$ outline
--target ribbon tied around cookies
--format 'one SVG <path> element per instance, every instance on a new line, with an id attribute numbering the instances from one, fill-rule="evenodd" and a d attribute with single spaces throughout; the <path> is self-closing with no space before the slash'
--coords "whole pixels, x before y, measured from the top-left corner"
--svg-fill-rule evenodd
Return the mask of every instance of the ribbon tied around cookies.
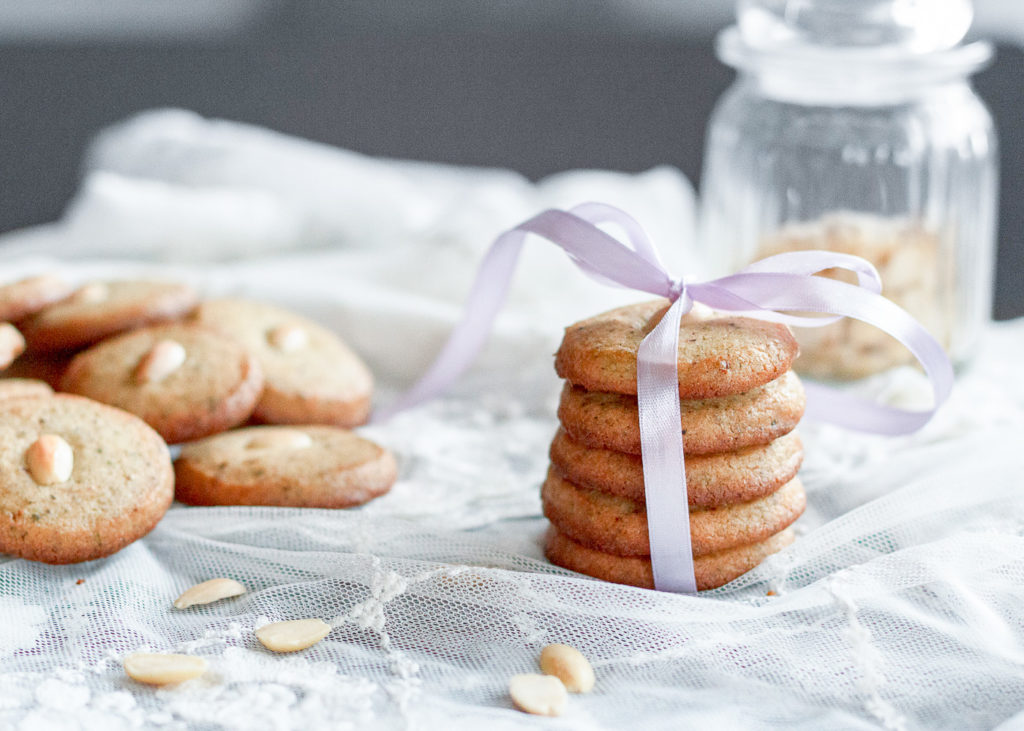
<path id="1" fill-rule="evenodd" d="M 377 422 L 440 394 L 468 367 L 484 343 L 506 295 L 522 245 L 530 233 L 561 247 L 582 271 L 598 281 L 666 297 L 672 304 L 640 345 L 637 356 L 637 385 L 643 469 L 652 569 L 657 590 L 696 594 L 685 474 L 678 379 L 678 340 L 681 319 L 698 301 L 714 309 L 801 327 L 820 327 L 849 316 L 877 327 L 904 344 L 921 364 L 932 385 L 934 405 L 927 411 L 910 411 L 870 402 L 849 393 L 807 382 L 807 418 L 867 432 L 890 435 L 905 434 L 921 428 L 947 398 L 953 385 L 953 369 L 942 347 L 913 317 L 881 295 L 881 280 L 874 266 L 858 256 L 815 250 L 782 254 L 762 259 L 729 276 L 703 282 L 688 282 L 669 274 L 639 223 L 621 210 L 605 204 L 587 203 L 568 210 L 546 210 L 499 236 L 484 256 L 462 317 L 431 367 L 409 391 L 374 417 Z M 834 267 L 856 273 L 858 285 L 813 275 Z M 625 233 L 625 244 L 598 226 L 613 223 Z"/>

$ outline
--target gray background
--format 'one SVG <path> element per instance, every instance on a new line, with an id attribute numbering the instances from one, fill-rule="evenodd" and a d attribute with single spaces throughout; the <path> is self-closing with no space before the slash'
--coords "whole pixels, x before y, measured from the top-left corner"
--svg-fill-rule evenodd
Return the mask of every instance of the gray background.
<path id="1" fill-rule="evenodd" d="M 713 55 L 714 32 L 728 22 L 733 8 L 728 2 L 557 0 L 310 1 L 182 0 L 165 4 L 132 0 L 37 0 L 33 6 L 0 2 L 0 232 L 57 219 L 76 188 L 83 147 L 97 130 L 136 111 L 159 106 L 181 106 L 209 116 L 237 119 L 375 155 L 513 168 L 533 178 L 571 168 L 603 168 L 637 171 L 666 162 L 680 167 L 696 184 L 699 180 L 705 126 L 714 102 L 734 77 Z M 996 63 L 976 78 L 978 91 L 992 109 L 1001 137 L 1001 209 L 995 317 L 1024 316 L 1024 216 L 1019 208 L 1024 188 L 1024 96 L 1024 55 L 1016 43 L 1000 42 Z"/>

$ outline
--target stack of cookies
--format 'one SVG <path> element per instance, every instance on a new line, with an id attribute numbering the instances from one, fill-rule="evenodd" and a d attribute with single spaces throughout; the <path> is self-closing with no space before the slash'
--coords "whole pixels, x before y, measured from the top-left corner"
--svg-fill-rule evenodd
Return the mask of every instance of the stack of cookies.
<path id="1" fill-rule="evenodd" d="M 241 299 L 200 300 L 194 289 L 181 283 L 146 281 L 97 281 L 75 288 L 50 275 L 0 285 L 0 519 L 0 551 L 51 563 L 69 563 L 108 556 L 151 530 L 174 499 L 196 505 L 266 505 L 333 508 L 354 507 L 389 491 L 398 471 L 390 451 L 349 431 L 368 418 L 374 380 L 365 364 L 335 333 L 297 314 L 269 304 Z M 168 444 L 183 445 L 172 467 Z"/>
<path id="2" fill-rule="evenodd" d="M 804 451 L 795 430 L 806 403 L 802 386 L 790 367 L 799 350 L 792 334 L 784 325 L 717 313 L 698 304 L 684 317 L 680 328 L 678 373 L 691 535 L 697 586 L 701 590 L 718 587 L 739 576 L 794 540 L 790 525 L 805 509 L 805 494 L 797 475 Z M 556 371 L 566 380 L 558 411 L 561 426 L 550 448 L 551 465 L 542 489 L 543 510 L 551 524 L 546 539 L 545 554 L 555 564 L 608 581 L 653 588 L 647 523 L 636 385 L 636 360 L 638 345 L 660 320 L 669 305 L 663 300 L 619 308 L 569 326 L 556 357 Z"/>

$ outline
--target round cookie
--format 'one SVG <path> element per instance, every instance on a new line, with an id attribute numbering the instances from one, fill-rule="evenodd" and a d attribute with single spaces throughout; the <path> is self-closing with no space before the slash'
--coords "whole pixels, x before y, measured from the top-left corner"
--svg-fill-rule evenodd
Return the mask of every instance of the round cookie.
<path id="1" fill-rule="evenodd" d="M 731 452 L 686 456 L 685 465 L 688 498 L 690 506 L 709 507 L 752 500 L 772 493 L 795 476 L 802 462 L 803 450 L 799 435 L 794 431 L 767 444 L 748 447 Z M 603 449 L 590 449 L 574 441 L 563 429 L 559 429 L 550 447 L 551 462 L 567 480 L 581 487 L 596 490 L 636 501 L 644 501 L 644 477 L 641 456 Z"/>
<path id="2" fill-rule="evenodd" d="M 649 555 L 650 548 L 645 504 L 597 491 L 580 488 L 567 481 L 552 467 L 542 487 L 543 514 L 566 536 L 593 549 L 621 556 Z M 691 543 L 695 557 L 761 541 L 786 528 L 801 515 L 806 505 L 806 497 L 799 478 L 795 478 L 774 493 L 751 501 L 707 509 L 692 509 L 689 514 Z"/>
<path id="3" fill-rule="evenodd" d="M 0 321 L 17 321 L 42 309 L 68 296 L 72 290 L 72 286 L 54 275 L 38 275 L 0 286 Z"/>
<path id="4" fill-rule="evenodd" d="M 213 331 L 191 324 L 175 323 L 141 328 L 103 341 L 75 356 L 62 377 L 61 390 L 79 394 L 126 410 L 142 418 L 169 443 L 183 442 L 223 431 L 246 421 L 253 410 L 262 390 L 263 378 L 259 363 L 242 345 Z"/>
<path id="5" fill-rule="evenodd" d="M 242 342 L 260 361 L 266 378 L 265 389 L 253 415 L 256 421 L 273 424 L 327 424 L 349 428 L 366 422 L 369 415 L 373 383 L 372 375 L 359 357 L 333 332 L 299 315 L 271 305 L 239 299 L 221 299 L 203 302 L 194 313 L 194 320 Z"/>
<path id="6" fill-rule="evenodd" d="M 175 464 L 177 500 L 194 505 L 263 505 L 329 508 L 345 508 L 362 504 L 387 492 L 396 479 L 397 470 L 393 455 L 387 450 L 342 428 L 324 425 L 305 426 L 255 426 L 227 432 L 183 446 L 181 454 Z"/>
<path id="7" fill-rule="evenodd" d="M 37 352 L 49 352 L 82 348 L 109 336 L 146 325 L 178 319 L 193 308 L 198 297 L 192 288 L 184 284 L 149 281 L 110 281 L 91 283 L 77 289 L 72 295 L 26 319 L 20 324 L 30 349 Z"/>
<path id="8" fill-rule="evenodd" d="M 681 401 L 681 425 L 685 452 L 689 455 L 736 451 L 741 448 L 768 443 L 792 431 L 803 415 L 806 400 L 803 388 L 796 374 L 790 371 L 774 381 L 741 394 L 707 399 Z M 635 396 L 589 391 L 566 384 L 563 389 L 557 413 L 563 427 L 573 440 L 589 448 L 605 449 L 639 455 L 641 451 L 638 404 Z"/>
<path id="9" fill-rule="evenodd" d="M 12 324 L 5 322 L 0 322 L 0 370 L 3 370 L 10 366 L 23 352 L 25 348 L 25 341 L 21 333 Z"/>
<path id="10" fill-rule="evenodd" d="M 76 395 L 59 394 L 0 400 L 0 530 L 0 551 L 33 560 L 62 565 L 110 555 L 149 532 L 164 514 L 173 498 L 173 471 L 167 445 L 148 425 L 130 414 Z M 46 454 L 55 455 L 47 462 Z"/>
<path id="11" fill-rule="evenodd" d="M 650 557 L 622 557 L 594 550 L 572 540 L 551 526 L 545 537 L 545 555 L 552 564 L 606 581 L 650 589 L 654 588 L 653 574 Z M 694 573 L 698 590 L 708 590 L 720 587 L 754 568 L 770 555 L 779 551 L 792 543 L 796 536 L 790 528 L 760 542 L 694 558 Z"/>
<path id="12" fill-rule="evenodd" d="M 53 389 L 46 383 L 40 380 L 23 378 L 4 378 L 0 380 L 0 400 L 8 398 L 13 398 L 27 396 L 47 396 L 53 394 Z"/>
<path id="13" fill-rule="evenodd" d="M 716 312 L 698 303 L 682 319 L 679 336 L 678 375 L 680 399 L 702 399 L 742 393 L 778 378 L 789 369 L 798 352 L 798 345 L 788 326 Z M 642 340 L 658 323 L 668 307 L 666 299 L 621 307 L 568 326 L 556 355 L 555 366 L 558 375 L 587 390 L 636 395 L 636 364 L 637 350 Z"/>

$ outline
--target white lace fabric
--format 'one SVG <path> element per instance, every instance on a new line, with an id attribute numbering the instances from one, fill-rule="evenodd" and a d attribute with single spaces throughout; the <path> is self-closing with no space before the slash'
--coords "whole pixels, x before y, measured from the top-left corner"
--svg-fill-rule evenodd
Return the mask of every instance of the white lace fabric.
<path id="1" fill-rule="evenodd" d="M 812 423 L 800 426 L 807 454 L 801 475 L 809 497 L 796 542 L 735 582 L 693 598 L 604 583 L 554 567 L 543 559 L 539 487 L 546 469 L 559 387 L 551 359 L 564 325 L 632 296 L 600 287 L 542 254 L 521 264 L 510 302 L 477 365 L 446 396 L 361 432 L 396 452 L 400 477 L 391 493 L 357 510 L 173 507 L 151 534 L 107 559 L 56 567 L 0 556 L 0 728 L 33 731 L 53 729 L 589 729 L 929 729 L 1024 728 L 1024 320 L 992 326 L 944 410 L 919 434 L 897 438 L 862 435 Z M 76 262 L 25 255 L 44 239 L 22 237 L 18 258 L 0 251 L 0 275 L 4 280 L 54 268 L 74 280 L 139 275 L 180 278 L 206 293 L 249 295 L 297 309 L 341 333 L 377 373 L 382 403 L 422 372 L 455 319 L 486 236 L 477 232 L 469 250 L 458 237 L 423 248 L 409 241 L 360 250 L 293 251 L 280 258 L 173 267 L 97 259 L 77 250 Z M 556 721 L 514 710 L 506 690 L 512 674 L 536 671 L 539 650 L 550 641 L 577 646 L 596 666 L 595 691 L 570 698 L 566 714 Z M 210 662 L 205 675 L 176 686 L 149 688 L 126 677 L 121 664 L 127 653 L 146 651 L 200 654 Z M 318 616 L 333 626 L 325 640 L 297 654 L 275 655 L 261 647 L 252 631 L 267 622 Z M 928 392 L 919 375 L 907 368 L 864 383 L 866 395 L 906 407 L 927 403 Z M 216 603 L 175 611 L 171 601 L 191 585 L 221 575 L 242 581 L 248 593 Z M 57 252 L 82 240 L 81 227 L 72 239 L 61 229 L 39 251 Z M 77 222 L 111 220 L 85 207 L 75 211 Z M 332 213 L 326 202 L 318 211 L 320 224 Z"/>

